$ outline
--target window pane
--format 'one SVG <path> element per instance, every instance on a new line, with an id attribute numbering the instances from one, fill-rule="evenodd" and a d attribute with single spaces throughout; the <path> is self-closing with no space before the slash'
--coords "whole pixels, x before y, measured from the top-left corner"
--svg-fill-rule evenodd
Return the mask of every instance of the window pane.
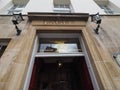
<path id="1" fill-rule="evenodd" d="M 77 39 L 73 40 L 75 39 L 41 39 L 40 41 L 39 50 L 37 51 L 42 52 L 49 52 L 64 53 L 74 53 L 81 52 L 81 48 L 79 44 L 78 43 Z"/>
<path id="2" fill-rule="evenodd" d="M 73 43 L 69 44 L 41 44 L 40 47 L 40 52 L 50 52 L 63 53 L 70 53 L 79 52 L 78 48 L 76 43 Z"/>

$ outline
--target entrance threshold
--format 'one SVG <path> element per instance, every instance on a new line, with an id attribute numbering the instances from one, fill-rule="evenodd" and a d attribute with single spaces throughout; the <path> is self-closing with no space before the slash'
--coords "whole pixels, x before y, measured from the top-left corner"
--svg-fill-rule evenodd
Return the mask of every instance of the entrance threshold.
<path id="1" fill-rule="evenodd" d="M 84 56 L 84 53 L 80 52 L 78 53 L 38 53 L 34 56 L 37 57 L 61 57 L 68 56 L 66 57 L 73 56 Z"/>

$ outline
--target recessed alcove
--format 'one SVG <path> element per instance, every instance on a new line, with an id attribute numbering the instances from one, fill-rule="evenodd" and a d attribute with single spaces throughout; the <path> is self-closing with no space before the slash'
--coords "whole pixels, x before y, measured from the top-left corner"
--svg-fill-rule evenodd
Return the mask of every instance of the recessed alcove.
<path id="1" fill-rule="evenodd" d="M 34 65 L 31 79 L 30 83 L 29 90 L 82 90 L 93 90 L 93 87 L 89 72 L 87 66 L 86 62 L 84 57 L 48 57 L 38 58 L 39 57 L 35 58 L 35 62 Z"/>

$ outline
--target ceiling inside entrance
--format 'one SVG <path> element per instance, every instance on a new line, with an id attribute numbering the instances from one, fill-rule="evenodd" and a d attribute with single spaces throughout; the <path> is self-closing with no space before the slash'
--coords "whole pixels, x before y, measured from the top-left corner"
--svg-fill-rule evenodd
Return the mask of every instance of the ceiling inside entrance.
<path id="1" fill-rule="evenodd" d="M 79 57 L 45 57 L 41 58 L 35 58 L 38 60 L 43 60 L 44 63 L 57 63 L 57 61 L 62 61 L 63 63 L 66 62 L 64 63 L 69 62 L 73 62 L 73 60 L 78 60 Z"/>

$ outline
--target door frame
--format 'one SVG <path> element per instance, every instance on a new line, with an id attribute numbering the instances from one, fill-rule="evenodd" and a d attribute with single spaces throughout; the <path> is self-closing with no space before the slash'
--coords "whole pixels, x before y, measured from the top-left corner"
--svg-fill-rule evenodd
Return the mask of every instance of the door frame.
<path id="1" fill-rule="evenodd" d="M 85 61 L 87 65 L 87 66 L 90 76 L 93 86 L 93 87 L 95 90 L 99 90 L 99 88 L 98 83 L 94 74 L 94 72 L 91 64 L 90 59 L 87 52 L 84 41 L 82 37 L 81 33 L 69 33 L 69 30 L 68 32 L 68 36 L 66 32 L 65 34 L 63 33 L 60 34 L 58 32 L 57 35 L 53 35 L 57 33 L 52 34 L 48 36 L 49 33 L 45 34 L 46 33 L 36 34 L 36 36 L 33 49 L 32 56 L 30 60 L 30 64 L 28 69 L 27 76 L 25 82 L 24 89 L 22 90 L 28 90 L 30 84 L 30 80 L 32 75 L 32 71 L 34 66 L 35 58 L 38 57 L 67 57 L 72 56 L 76 57 L 74 56 L 80 56 L 78 57 L 83 56 L 85 57 Z M 48 38 L 52 37 L 53 38 L 57 37 L 60 38 L 62 34 L 64 34 L 62 37 L 66 38 L 64 37 L 70 38 L 68 37 L 73 38 L 78 38 L 79 40 L 79 42 L 83 51 L 84 52 L 74 53 L 66 53 L 68 54 L 62 53 L 64 54 L 60 53 L 61 54 L 57 53 L 49 53 L 45 54 L 45 53 L 43 54 L 37 53 L 39 44 L 38 40 L 39 38 L 39 34 L 42 38 L 46 38 L 44 37 Z"/>

